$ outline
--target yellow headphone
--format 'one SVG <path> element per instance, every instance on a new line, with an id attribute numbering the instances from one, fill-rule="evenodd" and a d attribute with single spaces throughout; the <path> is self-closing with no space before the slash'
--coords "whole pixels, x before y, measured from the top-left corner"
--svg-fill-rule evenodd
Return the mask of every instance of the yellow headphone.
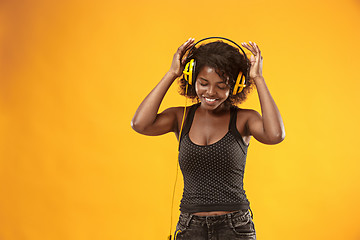
<path id="1" fill-rule="evenodd" d="M 216 38 L 219 39 L 223 39 L 231 42 L 237 46 L 243 53 L 247 61 L 246 60 L 247 64 L 249 62 L 247 56 L 242 48 L 237 44 L 231 40 L 226 38 L 220 37 L 209 37 L 200 40 L 192 46 L 192 47 L 189 51 L 189 55 L 188 55 L 186 60 L 187 64 L 186 64 L 183 72 L 184 76 L 184 79 L 191 85 L 194 83 L 195 79 L 195 72 L 196 62 L 194 58 L 190 59 L 189 61 L 189 58 L 191 58 L 191 53 L 196 44 L 205 40 L 210 39 Z M 239 72 L 237 79 L 235 83 L 234 88 L 232 94 L 235 95 L 241 92 L 246 85 L 245 83 L 246 77 L 242 72 Z"/>

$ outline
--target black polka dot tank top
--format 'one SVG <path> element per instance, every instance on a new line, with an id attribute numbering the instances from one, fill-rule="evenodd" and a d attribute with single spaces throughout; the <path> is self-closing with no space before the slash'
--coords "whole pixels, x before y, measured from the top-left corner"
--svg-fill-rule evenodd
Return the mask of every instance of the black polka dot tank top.
<path id="1" fill-rule="evenodd" d="M 196 109 L 199 107 L 200 103 L 191 106 L 186 119 L 181 136 L 179 148 L 179 163 L 183 176 L 184 184 L 184 188 L 180 206 L 180 211 L 189 213 L 211 211 L 234 211 L 242 209 L 249 209 L 249 202 L 243 188 L 243 181 L 248 145 L 245 144 L 242 137 L 236 127 L 237 107 L 232 105 L 230 113 L 231 114 L 229 126 L 229 130 L 223 138 L 212 144 L 203 146 L 193 143 L 189 137 L 189 133 L 193 120 Z"/>

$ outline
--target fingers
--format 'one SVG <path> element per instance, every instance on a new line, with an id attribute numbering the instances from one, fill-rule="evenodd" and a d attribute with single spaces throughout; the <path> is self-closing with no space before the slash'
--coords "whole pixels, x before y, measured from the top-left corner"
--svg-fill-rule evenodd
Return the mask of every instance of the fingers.
<path id="1" fill-rule="evenodd" d="M 261 52 L 257 44 L 255 42 L 254 44 L 258 55 L 261 56 Z"/>
<path id="2" fill-rule="evenodd" d="M 245 42 L 241 43 L 241 45 L 247 49 L 255 56 L 256 55 L 255 48 L 252 46 L 250 41 L 249 40 L 249 44 Z"/>
<path id="3" fill-rule="evenodd" d="M 261 54 L 261 52 L 259 48 L 256 43 L 254 43 L 250 41 L 249 40 L 249 44 L 245 42 L 241 43 L 241 45 L 250 51 L 251 51 L 251 53 L 255 56 L 260 56 L 262 59 Z"/>
<path id="4" fill-rule="evenodd" d="M 256 50 L 257 50 L 254 44 L 254 42 L 253 44 L 250 40 L 249 43 L 244 42 L 243 44 L 242 42 L 242 46 L 243 46 L 250 51 L 251 51 L 251 52 L 255 57 L 257 54 Z"/>
<path id="5" fill-rule="evenodd" d="M 185 52 L 191 48 L 194 44 L 195 39 L 193 37 L 193 39 L 189 41 L 186 45 L 186 49 Z"/>
<path id="6" fill-rule="evenodd" d="M 195 40 L 194 38 L 189 38 L 186 42 L 179 47 L 178 50 L 179 53 L 183 53 L 187 51 L 187 50 L 191 48 Z"/>
<path id="7" fill-rule="evenodd" d="M 181 63 L 184 64 L 186 60 L 186 58 L 183 58 L 183 57 L 186 52 L 194 45 L 195 38 L 189 38 L 184 44 L 180 46 L 177 53 L 180 55 L 180 60 L 182 57 Z"/>

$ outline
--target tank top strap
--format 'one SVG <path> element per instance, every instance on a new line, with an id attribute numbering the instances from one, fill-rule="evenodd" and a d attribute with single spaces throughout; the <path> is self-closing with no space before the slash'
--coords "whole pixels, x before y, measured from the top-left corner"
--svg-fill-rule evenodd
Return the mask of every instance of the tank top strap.
<path id="1" fill-rule="evenodd" d="M 232 106 L 230 109 L 230 119 L 229 130 L 236 139 L 244 153 L 248 152 L 247 151 L 248 145 L 246 145 L 241 134 L 239 132 L 236 125 L 237 119 L 237 115 L 238 107 L 236 106 Z"/>
<path id="2" fill-rule="evenodd" d="M 193 120 L 195 113 L 196 109 L 199 107 L 200 103 L 196 103 L 198 104 L 193 104 L 193 105 L 189 107 L 189 109 L 188 113 L 184 122 L 184 124 L 180 138 L 179 142 L 180 141 L 181 143 L 181 141 L 185 135 L 189 133 Z"/>
<path id="3" fill-rule="evenodd" d="M 230 111 L 230 116 L 229 131 L 233 132 L 234 133 L 238 130 L 236 128 L 237 112 L 237 107 L 235 106 L 231 106 Z M 236 131 L 234 131 L 235 129 Z"/>

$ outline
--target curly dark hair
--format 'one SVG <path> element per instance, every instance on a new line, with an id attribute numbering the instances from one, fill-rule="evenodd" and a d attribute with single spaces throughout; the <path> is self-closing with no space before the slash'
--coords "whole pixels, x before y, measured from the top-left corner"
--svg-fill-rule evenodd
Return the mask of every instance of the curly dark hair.
<path id="1" fill-rule="evenodd" d="M 246 100 L 247 96 L 250 92 L 254 85 L 254 81 L 249 78 L 248 66 L 250 66 L 250 61 L 244 57 L 242 53 L 240 53 L 239 49 L 220 40 L 202 45 L 197 48 L 195 47 L 188 53 L 188 57 L 186 63 L 190 61 L 190 59 L 194 58 L 196 62 L 194 83 L 188 86 L 188 90 L 186 95 L 186 86 L 188 83 L 182 74 L 182 76 L 179 81 L 180 88 L 178 92 L 182 95 L 198 102 L 199 100 L 195 90 L 195 81 L 201 69 L 206 66 L 214 68 L 219 77 L 230 84 L 230 93 L 228 99 L 223 103 L 227 106 L 241 103 Z M 235 95 L 231 95 L 239 72 L 242 72 L 246 78 L 246 85 L 241 92 Z"/>

